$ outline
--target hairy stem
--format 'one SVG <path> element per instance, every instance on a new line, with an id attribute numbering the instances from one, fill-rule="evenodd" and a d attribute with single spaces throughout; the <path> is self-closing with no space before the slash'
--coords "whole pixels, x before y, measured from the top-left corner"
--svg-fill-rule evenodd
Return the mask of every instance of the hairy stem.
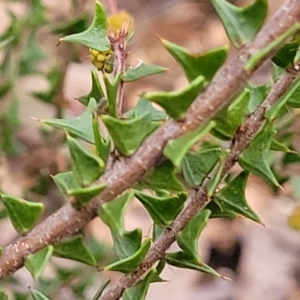
<path id="1" fill-rule="evenodd" d="M 102 204 L 113 199 L 130 187 L 160 160 L 163 154 L 163 150 L 168 141 L 179 137 L 202 125 L 211 118 L 220 108 L 229 103 L 251 75 L 262 63 L 273 55 L 275 50 L 266 54 L 256 66 L 249 71 L 245 71 L 244 66 L 251 56 L 263 49 L 300 19 L 300 5 L 298 1 L 292 0 L 287 0 L 272 19 L 264 26 L 253 42 L 238 52 L 236 56 L 218 71 L 214 79 L 204 92 L 196 99 L 188 111 L 185 120 L 178 122 L 172 120 L 168 121 L 151 136 L 146 141 L 132 157 L 115 163 L 112 169 L 107 171 L 100 180 L 108 186 L 101 194 L 93 199 L 84 207 L 80 209 L 73 208 L 70 204 L 66 204 L 56 212 L 34 228 L 27 236 L 18 238 L 15 242 L 4 248 L 0 260 L 0 279 L 5 277 L 22 267 L 26 256 L 60 240 L 77 232 L 88 222 L 97 215 L 97 211 Z M 174 233 L 169 231 L 168 236 L 172 237 Z M 126 284 L 122 287 L 126 288 Z"/>

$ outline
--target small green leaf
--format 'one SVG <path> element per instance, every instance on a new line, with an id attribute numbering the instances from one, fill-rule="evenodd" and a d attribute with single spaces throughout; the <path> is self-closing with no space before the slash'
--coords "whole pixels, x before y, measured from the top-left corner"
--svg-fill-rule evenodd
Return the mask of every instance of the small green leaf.
<path id="1" fill-rule="evenodd" d="M 67 171 L 69 172 L 64 172 L 56 174 L 53 178 L 54 181 L 58 187 L 61 193 L 64 194 L 69 195 L 69 191 L 72 190 L 76 189 L 81 188 L 80 184 L 74 179 L 73 171 Z"/>
<path id="2" fill-rule="evenodd" d="M 104 170 L 105 165 L 103 161 L 99 157 L 88 152 L 83 148 L 79 144 L 75 139 L 67 135 L 67 140 L 71 157 L 73 174 L 75 180 L 81 184 L 81 186 L 88 186 L 90 185 L 101 176 Z"/>
<path id="3" fill-rule="evenodd" d="M 94 136 L 92 122 L 92 117 L 93 113 L 97 108 L 97 104 L 94 98 L 91 98 L 88 106 L 82 115 L 79 117 L 66 120 L 64 119 L 57 119 L 41 120 L 41 122 L 52 127 L 60 129 L 66 131 L 71 135 L 77 137 L 86 141 L 90 143 L 94 143 Z"/>
<path id="4" fill-rule="evenodd" d="M 80 96 L 78 100 L 83 104 L 86 106 L 87 106 L 91 98 L 94 98 L 98 104 L 100 100 L 101 99 L 105 96 L 104 95 L 99 79 L 97 72 L 95 69 L 91 70 L 92 87 L 90 93 L 85 96 Z"/>
<path id="5" fill-rule="evenodd" d="M 147 173 L 147 174 L 143 179 L 143 184 L 146 184 L 147 187 L 155 191 L 156 190 L 161 190 L 163 189 L 174 192 L 179 192 L 184 190 L 184 187 L 176 177 L 175 172 L 175 168 L 171 161 L 167 160 L 166 160 L 157 167 L 152 171 Z"/>
<path id="6" fill-rule="evenodd" d="M 164 154 L 167 158 L 171 160 L 173 164 L 177 167 L 180 167 L 181 162 L 183 158 L 191 146 L 192 146 L 201 139 L 202 136 L 208 132 L 215 126 L 215 122 L 211 120 L 211 122 L 204 126 L 200 127 L 193 131 L 188 133 L 177 139 L 169 141 L 164 149 Z"/>
<path id="7" fill-rule="evenodd" d="M 75 236 L 71 238 L 67 239 L 55 244 L 54 247 L 53 255 L 59 257 L 69 259 L 83 263 L 89 265 L 94 266 L 96 265 L 96 261 L 95 259 L 86 246 L 81 235 L 77 236 Z"/>
<path id="8" fill-rule="evenodd" d="M 290 36 L 296 33 L 300 28 L 300 23 L 295 23 L 295 24 L 269 44 L 264 48 L 257 53 L 253 54 L 244 67 L 245 71 L 250 71 L 257 66 L 258 63 L 269 53 L 276 48 L 281 44 Z"/>
<path id="9" fill-rule="evenodd" d="M 25 259 L 25 263 L 24 264 L 27 269 L 31 274 L 35 280 L 38 279 L 43 272 L 52 254 L 53 250 L 53 246 L 50 245 L 39 251 L 33 254 L 28 255 Z"/>
<path id="10" fill-rule="evenodd" d="M 239 163 L 242 167 L 244 169 L 255 174 L 264 178 L 276 186 L 280 186 L 276 178 L 272 172 L 268 163 L 267 159 L 272 139 L 273 139 L 274 133 L 272 128 L 272 124 L 267 123 L 259 132 L 254 138 L 252 142 L 249 146 L 239 157 Z"/>
<path id="11" fill-rule="evenodd" d="M 273 56 L 272 60 L 275 64 L 281 68 L 285 69 L 289 67 L 289 66 L 293 64 L 295 56 L 297 53 L 299 45 L 299 42 L 295 41 L 293 41 L 285 44 L 282 48 L 278 50 L 274 57 Z"/>
<path id="12" fill-rule="evenodd" d="M 197 97 L 204 86 L 205 82 L 205 78 L 201 75 L 196 78 L 184 89 L 180 91 L 170 92 L 163 92 L 144 94 L 143 97 L 149 100 L 158 104 L 165 109 L 166 113 L 171 117 L 175 119 L 182 119 L 185 113 L 192 103 Z"/>
<path id="13" fill-rule="evenodd" d="M 100 185 L 91 186 L 83 188 L 73 189 L 68 191 L 68 195 L 71 195 L 75 197 L 76 198 L 76 202 L 75 203 L 71 203 L 78 207 L 80 207 L 86 205 L 90 200 L 96 196 L 98 196 L 106 187 L 106 185 L 104 184 L 98 184 Z"/>
<path id="14" fill-rule="evenodd" d="M 0 289 L 0 300 L 8 300 L 8 295 L 5 291 L 1 291 Z"/>
<path id="15" fill-rule="evenodd" d="M 148 113 L 140 117 L 132 119 L 128 119 L 122 120 L 106 115 L 101 117 L 108 130 L 110 134 L 115 146 L 120 153 L 126 156 L 132 155 L 138 148 L 149 134 L 153 132 L 159 125 L 151 122 L 151 115 Z"/>
<path id="16" fill-rule="evenodd" d="M 42 203 L 38 203 L 27 201 L 23 199 L 6 194 L 1 194 L 1 199 L 7 211 L 9 217 L 15 229 L 18 233 L 23 234 L 29 231 L 35 224 L 39 218 L 42 212 L 44 207 Z"/>
<path id="17" fill-rule="evenodd" d="M 137 80 L 141 78 L 157 74 L 161 73 L 166 71 L 167 69 L 163 67 L 154 65 L 149 65 L 142 63 L 137 67 L 133 68 L 129 68 L 122 76 L 122 80 L 125 82 L 129 82 Z"/>
<path id="18" fill-rule="evenodd" d="M 87 47 L 100 51 L 108 51 L 110 48 L 110 44 L 107 33 L 107 24 L 106 15 L 100 2 L 96 0 L 95 7 L 95 12 L 94 16 L 93 21 L 89 28 L 82 32 L 66 36 L 60 39 L 60 41 L 64 41 L 74 43 L 79 43 Z"/>
<path id="19" fill-rule="evenodd" d="M 93 130 L 95 143 L 96 151 L 97 155 L 106 163 L 109 157 L 111 146 L 111 141 L 103 138 L 100 133 L 99 126 L 98 118 L 99 117 L 95 116 L 92 121 Z"/>
<path id="20" fill-rule="evenodd" d="M 150 284 L 154 281 L 157 276 L 157 272 L 156 269 L 151 269 L 147 274 L 144 279 L 134 286 L 129 288 L 125 290 L 122 296 L 124 300 L 145 300 Z"/>
<path id="21" fill-rule="evenodd" d="M 252 4 L 246 7 L 242 8 L 237 7 L 228 2 L 224 0 L 212 0 L 212 3 L 222 21 L 224 27 L 226 31 L 228 37 L 234 46 L 238 48 L 244 45 L 252 40 L 256 35 L 259 30 L 262 26 L 267 15 L 268 9 L 268 0 L 257 0 Z"/>
<path id="22" fill-rule="evenodd" d="M 248 104 L 250 100 L 250 90 L 245 89 L 233 103 L 229 105 L 227 109 L 218 113 L 215 119 L 217 125 L 212 129 L 211 133 L 218 138 L 224 140 L 231 140 L 237 129 L 242 123 L 247 113 L 248 108 Z"/>
<path id="23" fill-rule="evenodd" d="M 202 262 L 198 261 L 194 256 L 189 253 L 183 252 L 184 251 L 181 251 L 173 253 L 168 253 L 165 257 L 165 259 L 167 263 L 176 267 L 195 270 L 215 276 L 220 277 L 221 277 L 221 275 L 213 269 L 207 265 Z"/>
<path id="24" fill-rule="evenodd" d="M 140 264 L 143 260 L 146 255 L 147 254 L 151 244 L 151 239 L 146 239 L 142 244 L 138 251 L 132 255 L 124 259 L 115 262 L 104 268 L 104 270 L 117 271 L 125 273 L 129 273 L 135 270 Z"/>
<path id="25" fill-rule="evenodd" d="M 167 115 L 164 111 L 158 110 L 154 108 L 151 102 L 144 98 L 140 98 L 136 106 L 131 110 L 124 114 L 124 117 L 130 119 L 142 116 L 148 113 L 151 115 L 151 121 L 162 121 L 166 119 Z"/>
<path id="26" fill-rule="evenodd" d="M 219 160 L 220 150 L 219 148 L 208 149 L 202 150 L 198 152 L 188 152 L 184 157 L 182 161 L 182 168 L 184 177 L 188 184 L 192 187 L 198 187 L 208 175 L 212 170 L 218 161 Z"/>
<path id="27" fill-rule="evenodd" d="M 119 233 L 120 234 L 124 233 L 124 214 L 127 207 L 131 200 L 133 199 L 134 193 L 133 191 L 128 192 L 130 193 L 125 193 L 113 200 L 102 205 L 99 210 L 98 213 L 103 222 L 109 227 L 111 231 L 115 231 Z"/>
<path id="28" fill-rule="evenodd" d="M 227 46 L 216 48 L 203 53 L 197 54 L 192 54 L 188 53 L 187 49 L 170 42 L 166 40 L 162 39 L 163 44 L 176 61 L 178 62 L 183 69 L 187 77 L 190 82 L 197 78 L 200 75 L 204 76 L 207 82 L 211 80 L 217 71 L 225 61 L 227 56 L 228 50 Z"/>
<path id="29" fill-rule="evenodd" d="M 270 150 L 284 152 L 294 152 L 294 151 L 288 148 L 285 144 L 280 142 L 273 138 L 271 142 L 270 149 Z"/>
<path id="30" fill-rule="evenodd" d="M 33 299 L 36 300 L 51 300 L 48 298 L 40 292 L 38 290 L 32 289 L 30 287 L 30 291 Z"/>
<path id="31" fill-rule="evenodd" d="M 182 209 L 185 201 L 187 197 L 187 193 L 179 193 L 178 195 L 174 196 L 157 197 L 153 196 L 137 191 L 135 191 L 135 195 L 137 198 L 143 205 L 146 208 L 154 222 L 156 224 L 161 227 L 169 226 Z"/>
<path id="32" fill-rule="evenodd" d="M 221 191 L 216 194 L 218 201 L 222 208 L 223 204 L 221 203 L 225 203 L 225 207 L 231 207 L 232 211 L 252 220 L 258 223 L 261 223 L 261 221 L 257 214 L 250 208 L 246 200 L 245 195 L 245 190 L 247 182 L 248 177 L 248 173 L 243 171 L 223 188 Z"/>
<path id="33" fill-rule="evenodd" d="M 190 220 L 188 224 L 183 230 L 179 232 L 177 238 L 177 242 L 180 248 L 185 252 L 190 254 L 195 257 L 199 257 L 198 248 L 198 240 L 201 233 L 205 227 L 209 218 L 211 212 L 210 211 L 205 209 L 205 210 L 199 212 L 195 217 Z"/>
<path id="34" fill-rule="evenodd" d="M 229 205 L 227 206 L 223 201 L 222 204 L 215 198 L 214 200 L 209 202 L 209 203 L 205 208 L 211 211 L 210 219 L 211 218 L 224 218 L 233 219 L 239 216 L 238 215 L 238 214 L 233 211 Z"/>
<path id="35" fill-rule="evenodd" d="M 117 97 L 118 89 L 121 79 L 121 74 L 117 74 L 112 82 L 110 82 L 110 81 L 105 73 L 103 74 L 103 78 L 106 89 L 108 103 L 108 107 L 110 116 L 115 117 L 117 117 L 116 105 L 116 101 Z"/>
<path id="36" fill-rule="evenodd" d="M 299 97 L 300 89 L 300 82 L 299 77 L 292 85 L 290 89 L 281 97 L 281 99 L 268 109 L 266 111 L 265 116 L 268 120 L 273 121 L 282 111 L 285 107 L 287 105 L 292 107 L 296 107 L 300 106 L 300 102 L 298 98 Z"/>
<path id="37" fill-rule="evenodd" d="M 270 90 L 270 86 L 269 84 L 258 86 L 254 86 L 248 83 L 247 86 L 247 87 L 250 91 L 251 92 L 250 99 L 248 106 L 248 114 L 250 114 L 254 112 L 259 106 L 261 104 L 268 94 Z"/>

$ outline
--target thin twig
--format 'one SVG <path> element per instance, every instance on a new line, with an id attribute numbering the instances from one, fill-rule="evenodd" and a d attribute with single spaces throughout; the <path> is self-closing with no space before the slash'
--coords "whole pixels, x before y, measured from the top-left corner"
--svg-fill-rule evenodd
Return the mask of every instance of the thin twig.
<path id="1" fill-rule="evenodd" d="M 169 248 L 176 240 L 177 235 L 189 222 L 195 216 L 207 205 L 210 200 L 207 195 L 207 185 L 208 181 L 206 181 L 198 190 L 192 198 L 190 202 L 174 221 L 172 225 L 165 229 L 152 246 L 145 258 L 137 270 L 130 274 L 122 277 L 110 287 L 106 294 L 100 300 L 116 300 L 120 298 L 125 289 L 134 285 L 147 271 L 151 269 L 156 262 L 164 257 L 166 252 Z M 229 148 L 230 154 L 227 158 L 222 173 L 223 175 L 221 179 L 225 177 L 236 162 L 238 157 L 248 146 L 255 135 L 259 130 L 265 121 L 265 110 L 275 104 L 287 91 L 298 78 L 299 64 L 292 69 L 286 71 L 276 83 L 273 89 L 257 110 L 248 118 L 242 127 L 247 129 L 238 132 L 233 140 L 234 141 Z"/>
<path id="2" fill-rule="evenodd" d="M 97 215 L 97 211 L 102 204 L 113 199 L 130 187 L 160 160 L 163 154 L 163 150 L 167 142 L 195 129 L 211 118 L 220 108 L 229 103 L 251 75 L 262 63 L 273 55 L 275 50 L 263 57 L 256 67 L 248 71 L 244 71 L 244 66 L 251 56 L 267 46 L 277 37 L 283 33 L 300 19 L 300 5 L 298 1 L 292 0 L 287 0 L 272 19 L 264 26 L 253 42 L 238 52 L 237 56 L 218 71 L 214 79 L 204 92 L 196 99 L 188 111 L 185 120 L 178 122 L 171 120 L 154 132 L 132 157 L 115 163 L 112 169 L 105 173 L 101 179 L 102 182 L 106 183 L 107 187 L 101 194 L 93 199 L 84 207 L 78 210 L 67 204 L 34 228 L 27 236 L 18 238 L 15 242 L 4 248 L 0 260 L 0 279 L 5 277 L 22 267 L 26 256 L 60 240 L 77 232 L 88 222 Z M 171 230 L 168 235 L 174 235 Z"/>

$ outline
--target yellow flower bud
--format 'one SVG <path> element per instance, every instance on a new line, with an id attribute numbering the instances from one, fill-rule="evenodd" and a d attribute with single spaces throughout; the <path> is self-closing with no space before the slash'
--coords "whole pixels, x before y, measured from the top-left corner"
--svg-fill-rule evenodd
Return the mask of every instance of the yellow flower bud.
<path id="1" fill-rule="evenodd" d="M 93 63 L 96 68 L 100 71 L 103 70 L 104 66 L 104 62 L 101 62 L 97 61 Z"/>

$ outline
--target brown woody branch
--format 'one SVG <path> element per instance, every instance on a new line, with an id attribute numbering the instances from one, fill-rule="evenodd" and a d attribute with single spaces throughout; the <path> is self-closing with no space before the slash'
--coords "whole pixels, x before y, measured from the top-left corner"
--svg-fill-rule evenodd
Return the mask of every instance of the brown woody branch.
<path id="1" fill-rule="evenodd" d="M 275 53 L 268 53 L 255 68 L 248 72 L 244 70 L 244 66 L 251 56 L 264 48 L 293 25 L 300 20 L 300 3 L 296 0 L 287 0 L 272 19 L 265 25 L 254 41 L 244 48 L 228 63 L 218 71 L 214 79 L 204 92 L 198 97 L 188 111 L 184 120 L 180 122 L 172 120 L 168 121 L 151 136 L 146 141 L 132 157 L 115 163 L 112 169 L 102 176 L 101 181 L 106 183 L 107 188 L 84 207 L 78 210 L 73 208 L 70 204 L 66 204 L 56 212 L 34 228 L 27 236 L 18 238 L 15 242 L 4 248 L 0 260 L 0 279 L 7 276 L 23 266 L 25 257 L 30 253 L 34 253 L 47 245 L 56 243 L 62 239 L 77 232 L 88 222 L 97 215 L 97 211 L 102 204 L 113 199 L 130 187 L 145 174 L 147 170 L 155 166 L 163 154 L 163 149 L 169 140 L 177 138 L 201 125 L 208 120 L 224 105 L 230 102 L 232 98 L 256 69 L 267 59 Z M 181 225 L 175 221 L 173 225 L 177 231 Z M 156 249 L 162 256 L 165 250 Z M 174 233 L 169 231 L 168 236 L 172 237 Z M 200 189 L 197 194 L 206 193 Z M 125 282 L 123 289 L 127 287 Z M 205 199 L 203 196 L 198 198 Z"/>
<path id="2" fill-rule="evenodd" d="M 209 203 L 210 199 L 207 195 L 207 180 L 196 192 L 187 206 L 174 221 L 170 227 L 166 228 L 152 246 L 145 258 L 137 270 L 130 274 L 122 276 L 119 281 L 112 285 L 104 296 L 100 300 L 116 300 L 120 298 L 125 289 L 130 287 L 137 283 L 141 276 L 151 269 L 156 262 L 164 257 L 166 252 L 169 248 L 176 240 L 177 235 L 189 222 L 195 216 Z M 222 174 L 223 174 L 222 178 L 224 178 L 237 161 L 239 156 L 248 146 L 255 135 L 259 130 L 265 121 L 265 117 L 264 117 L 266 109 L 275 104 L 287 91 L 298 78 L 299 73 L 299 65 L 296 65 L 285 72 L 276 83 L 272 90 L 267 97 L 259 107 L 252 115 L 248 117 L 244 125 L 242 126 L 243 130 L 239 130 L 232 141 L 234 141 L 229 148 L 230 153 L 225 162 Z"/>

